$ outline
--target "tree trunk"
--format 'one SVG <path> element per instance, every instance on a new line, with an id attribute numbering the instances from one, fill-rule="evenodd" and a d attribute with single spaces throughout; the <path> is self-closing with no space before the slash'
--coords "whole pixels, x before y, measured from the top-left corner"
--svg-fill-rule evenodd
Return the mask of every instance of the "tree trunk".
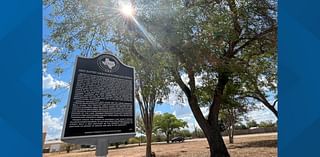
<path id="1" fill-rule="evenodd" d="M 213 101 L 209 109 L 209 113 L 207 121 L 203 127 L 206 128 L 204 131 L 207 132 L 206 135 L 209 143 L 210 149 L 211 157 L 230 157 L 228 151 L 224 142 L 220 131 L 220 127 L 218 117 L 224 89 L 228 81 L 228 74 L 226 73 L 220 73 L 218 77 L 218 82 L 214 92 Z"/>
<path id="2" fill-rule="evenodd" d="M 233 134 L 234 136 L 234 126 L 235 128 L 234 124 L 235 126 L 234 122 L 235 124 L 234 120 L 234 116 L 233 111 L 231 111 L 229 112 L 230 116 L 229 123 L 228 131 L 229 143 L 232 144 L 234 143 Z"/>
<path id="3" fill-rule="evenodd" d="M 170 140 L 170 136 L 168 132 L 166 135 L 166 140 L 169 145 Z"/>
<path id="4" fill-rule="evenodd" d="M 188 99 L 189 105 L 194 116 L 199 125 L 203 131 L 208 141 L 210 149 L 210 157 L 230 157 L 227 149 L 220 132 L 220 127 L 218 121 L 218 117 L 220 108 L 221 100 L 223 93 L 224 88 L 228 81 L 228 77 L 227 73 L 221 73 L 218 77 L 218 83 L 215 89 L 214 94 L 214 99 L 212 104 L 209 109 L 209 114 L 207 120 L 200 109 L 197 96 L 195 94 L 195 75 L 191 67 L 187 69 L 189 79 L 189 83 L 190 88 L 183 82 L 178 72 L 174 72 L 176 81 L 180 87 L 184 92 Z"/>
<path id="5" fill-rule="evenodd" d="M 232 132 L 232 128 L 230 127 L 229 126 L 228 131 L 229 143 L 232 144 L 233 142 Z"/>
<path id="6" fill-rule="evenodd" d="M 203 131 L 207 139 L 210 149 L 210 157 L 230 157 L 230 156 L 227 149 L 220 132 L 220 128 L 218 120 L 218 116 L 216 116 L 220 113 L 216 110 L 215 113 L 210 113 L 212 117 L 209 116 L 207 121 L 204 117 L 202 113 L 197 104 L 193 102 L 197 102 L 197 98 L 193 95 L 189 100 L 189 104 L 194 115 L 199 125 Z M 213 110 L 209 111 L 213 112 Z"/>
<path id="7" fill-rule="evenodd" d="M 233 139 L 234 135 L 234 124 L 232 124 L 229 128 L 228 130 L 229 142 L 231 144 L 235 143 L 234 142 L 234 137 Z"/>
<path id="8" fill-rule="evenodd" d="M 235 127 L 233 123 L 232 127 L 231 134 L 232 143 L 234 143 L 234 133 Z"/>
<path id="9" fill-rule="evenodd" d="M 146 142 L 146 157 L 151 157 L 152 149 L 151 151 L 152 147 L 151 149 L 152 135 L 152 120 L 153 116 L 152 118 L 151 115 L 147 113 L 146 112 L 144 117 L 145 119 L 144 124 L 145 122 L 145 126 Z"/>
<path id="10" fill-rule="evenodd" d="M 151 148 L 152 136 L 152 131 L 150 127 L 149 127 L 147 128 L 146 129 L 146 143 L 147 141 L 146 148 L 146 157 L 151 157 L 151 152 L 152 152 Z"/>
<path id="11" fill-rule="evenodd" d="M 222 136 L 219 129 L 215 129 L 219 127 L 210 127 L 209 131 L 206 131 L 206 135 L 208 140 L 208 142 L 210 149 L 210 157 L 230 157 L 230 156 L 227 149 L 222 137 Z"/>

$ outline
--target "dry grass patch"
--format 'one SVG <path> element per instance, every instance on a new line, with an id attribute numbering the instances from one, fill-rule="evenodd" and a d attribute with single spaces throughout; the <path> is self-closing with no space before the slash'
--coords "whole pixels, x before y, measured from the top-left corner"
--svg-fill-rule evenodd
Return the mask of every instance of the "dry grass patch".
<path id="1" fill-rule="evenodd" d="M 246 157 L 250 156 L 269 157 L 277 157 L 277 134 L 263 134 L 261 135 L 255 135 L 243 136 L 235 137 L 234 144 L 228 144 L 227 138 L 225 139 L 229 152 L 232 157 Z M 204 139 L 197 140 L 187 141 L 183 143 L 163 144 L 153 144 L 152 149 L 156 154 L 157 157 L 209 157 L 209 148 L 206 140 Z M 110 149 L 108 156 L 111 157 L 143 157 L 145 153 L 145 146 L 134 146 L 136 147 L 131 147 L 116 149 Z M 73 151 L 69 153 L 61 152 L 63 153 L 54 153 L 44 154 L 44 157 L 90 157 L 95 156 L 95 151 L 91 151 L 81 152 Z"/>

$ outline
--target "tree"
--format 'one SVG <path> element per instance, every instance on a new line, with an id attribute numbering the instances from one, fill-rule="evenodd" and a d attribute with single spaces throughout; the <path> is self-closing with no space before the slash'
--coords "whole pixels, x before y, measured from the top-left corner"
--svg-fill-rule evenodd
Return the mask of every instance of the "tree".
<path id="1" fill-rule="evenodd" d="M 242 120 L 247 119 L 246 114 L 253 109 L 253 107 L 248 100 L 239 96 L 240 90 L 239 92 L 239 87 L 241 84 L 240 82 L 236 83 L 232 83 L 232 84 L 229 82 L 226 87 L 224 96 L 222 100 L 222 105 L 220 115 L 220 117 L 222 120 L 226 125 L 227 130 L 229 138 L 229 143 L 233 143 L 235 126 L 236 123 L 240 123 Z"/>
<path id="2" fill-rule="evenodd" d="M 98 51 L 106 48 L 107 43 L 113 42 L 121 52 L 128 52 L 142 63 L 144 63 L 143 67 L 147 68 L 158 63 L 151 59 L 158 54 L 166 65 L 163 69 L 169 70 L 171 75 L 164 80 L 172 81 L 181 88 L 187 98 L 190 107 L 199 125 L 202 129 L 208 141 L 211 157 L 230 157 L 221 135 L 218 119 L 225 87 L 227 83 L 233 81 L 234 74 L 244 75 L 245 68 L 252 65 L 247 58 L 258 58 L 266 53 L 271 52 L 276 44 L 277 16 L 276 9 L 277 3 L 273 0 L 249 1 L 238 1 L 230 0 L 208 1 L 204 0 L 183 2 L 178 0 L 160 1 L 149 1 L 139 0 L 133 1 L 136 11 L 133 19 L 119 17 L 114 11 L 118 6 L 116 1 L 101 1 L 97 0 L 91 1 L 78 1 L 46 0 L 44 4 L 53 7 L 53 12 L 47 23 L 52 30 L 51 41 L 71 51 L 79 48 L 84 55 L 93 54 Z M 209 114 L 204 116 L 199 107 L 209 107 Z M 196 82 L 196 77 L 200 77 L 203 81 L 200 87 Z M 248 77 L 241 77 L 244 81 Z M 147 73 L 151 71 L 145 68 Z M 147 52 L 152 52 L 150 56 Z M 147 49 L 143 49 L 146 45 Z"/>
<path id="3" fill-rule="evenodd" d="M 273 123 L 273 122 L 269 120 L 270 121 L 261 121 L 258 126 L 261 128 L 275 127 L 276 125 L 276 123 Z"/>
<path id="4" fill-rule="evenodd" d="M 205 137 L 204 132 L 200 129 L 202 128 L 196 127 L 195 127 L 194 131 L 192 133 L 192 137 L 195 138 L 204 138 Z"/>
<path id="5" fill-rule="evenodd" d="M 248 121 L 246 124 L 248 128 L 257 127 L 258 125 L 258 123 L 254 120 L 250 120 L 252 121 Z"/>
<path id="6" fill-rule="evenodd" d="M 145 134 L 145 128 L 143 120 L 140 115 L 137 115 L 136 118 L 136 130 L 138 133 Z"/>
<path id="7" fill-rule="evenodd" d="M 180 119 L 177 119 L 175 115 L 168 113 L 163 113 L 165 114 L 160 114 L 155 116 L 154 121 L 154 123 L 155 129 L 160 131 L 166 135 L 166 140 L 168 144 L 170 140 L 170 137 L 173 133 L 181 128 L 183 128 L 187 126 L 187 122 L 184 121 Z"/>
<path id="8" fill-rule="evenodd" d="M 146 135 L 146 132 L 144 122 L 140 115 L 136 116 L 136 129 L 137 127 L 136 131 L 141 134 Z M 154 123 L 153 121 L 152 130 L 152 134 L 154 134 L 157 136 L 154 138 L 157 138 L 156 141 L 160 142 L 161 140 L 160 134 L 159 136 L 157 129 L 154 127 Z M 153 140 L 153 137 L 152 138 Z"/>
<path id="9" fill-rule="evenodd" d="M 134 56 L 128 51 L 122 49 L 123 61 L 126 63 L 134 67 L 135 67 L 135 80 L 136 84 L 135 85 L 136 89 L 135 93 L 135 97 L 139 105 L 141 118 L 142 118 L 144 129 L 142 129 L 146 136 L 147 145 L 146 154 L 147 157 L 151 156 L 152 151 L 151 150 L 152 134 L 153 130 L 153 125 L 154 111 L 156 104 L 162 104 L 161 100 L 166 97 L 169 92 L 167 77 L 167 72 L 163 69 L 164 63 L 162 59 L 156 54 L 149 51 L 150 47 L 145 46 L 143 47 L 135 47 L 136 51 L 137 50 L 141 49 L 140 54 L 146 53 L 143 55 L 149 58 L 149 60 L 155 64 L 152 66 L 148 65 L 148 62 L 140 62 L 139 59 Z"/>
<path id="10" fill-rule="evenodd" d="M 209 144 L 212 157 L 228 157 L 229 155 L 219 130 L 218 116 L 219 114 L 225 87 L 228 82 L 232 81 L 233 73 L 239 73 L 241 66 L 247 63 L 242 59 L 246 57 L 257 56 L 263 53 L 252 50 L 266 42 L 274 45 L 275 32 L 277 27 L 274 14 L 268 14 L 274 11 L 273 2 L 269 1 L 257 2 L 237 2 L 230 0 L 225 1 L 220 1 L 219 5 L 208 2 L 204 4 L 199 3 L 200 8 L 209 12 L 190 12 L 186 11 L 187 16 L 182 20 L 178 22 L 174 19 L 169 19 L 175 23 L 185 23 L 191 21 L 190 17 L 198 17 L 202 20 L 194 22 L 191 28 L 187 28 L 190 24 L 183 28 L 190 31 L 186 37 L 181 37 L 185 43 L 178 43 L 167 38 L 163 41 L 168 41 L 169 49 L 173 54 L 174 58 L 172 72 L 175 81 L 184 92 L 187 97 L 189 105 L 199 125 L 205 133 Z M 196 86 L 195 76 L 206 75 L 209 79 L 205 82 L 205 86 L 201 89 Z M 209 113 L 207 117 L 202 114 L 199 106 L 209 106 Z M 178 32 L 184 35 L 181 31 L 181 27 L 173 26 L 166 28 L 172 32 Z M 181 76 L 186 74 L 188 79 L 187 83 L 184 82 Z"/>
<path id="11" fill-rule="evenodd" d="M 133 29 L 130 22 L 126 16 L 121 16 L 119 11 L 110 8 L 119 8 L 119 1 L 73 1 L 68 2 L 60 0 L 47 0 L 43 2 L 47 7 L 51 7 L 52 11 L 48 17 L 47 24 L 52 30 L 49 42 L 56 44 L 64 48 L 66 54 L 68 55 L 75 50 L 80 50 L 80 56 L 94 56 L 102 52 L 108 51 L 107 45 L 111 43 L 121 51 L 121 59 L 127 64 L 135 67 L 135 97 L 139 105 L 147 140 L 146 156 L 151 157 L 151 149 L 152 127 L 155 105 L 168 93 L 167 82 L 167 73 L 163 67 L 164 63 L 160 56 L 156 54 L 150 45 L 142 44 L 137 44 L 133 45 L 132 43 L 136 42 L 134 38 L 135 36 L 134 31 L 127 31 Z M 139 53 L 150 61 L 148 62 L 141 62 L 138 57 L 129 52 L 134 48 L 134 52 Z M 150 66 L 149 62 L 154 64 Z M 126 40 L 122 38 L 126 36 Z"/>
<path id="12" fill-rule="evenodd" d="M 182 129 L 184 130 L 178 130 L 174 133 L 178 136 L 189 137 L 192 137 L 192 133 L 187 129 Z"/>
<path id="13" fill-rule="evenodd" d="M 70 151 L 70 149 L 71 145 L 67 144 L 66 148 L 66 152 L 69 153 Z"/>
<path id="14" fill-rule="evenodd" d="M 64 71 L 63 70 L 59 65 L 54 65 L 56 66 L 52 69 L 49 70 L 53 70 L 53 75 L 48 75 L 48 64 L 54 64 L 54 62 L 58 60 L 61 61 L 65 61 L 64 55 L 63 55 L 57 47 L 54 47 L 48 44 L 44 44 L 43 46 L 42 55 L 42 73 L 43 79 L 44 81 L 54 79 L 55 74 L 59 79 L 60 74 Z M 46 91 L 46 89 L 43 89 L 43 96 L 42 94 L 44 104 L 43 105 L 43 112 L 45 112 L 49 110 L 59 103 L 60 101 L 60 97 L 52 92 Z M 54 83 L 56 84 L 51 84 L 51 88 L 55 91 L 59 91 L 60 93 L 68 91 L 67 90 L 69 85 L 65 83 L 66 84 L 60 83 Z M 58 82 L 60 81 L 55 81 Z"/>
<path id="15" fill-rule="evenodd" d="M 243 95 L 246 97 L 255 99 L 256 101 L 260 102 L 266 107 L 274 114 L 276 118 L 278 118 L 278 114 L 277 105 L 278 101 L 277 94 L 277 59 L 275 54 L 266 53 L 258 58 L 252 58 L 247 60 L 252 64 L 249 68 L 247 66 L 246 75 L 242 75 L 243 79 L 244 85 Z M 275 51 L 269 51 L 272 53 Z"/>
<path id="16" fill-rule="evenodd" d="M 236 123 L 235 126 L 235 130 L 239 130 L 248 129 L 246 125 L 240 122 L 238 123 Z"/>

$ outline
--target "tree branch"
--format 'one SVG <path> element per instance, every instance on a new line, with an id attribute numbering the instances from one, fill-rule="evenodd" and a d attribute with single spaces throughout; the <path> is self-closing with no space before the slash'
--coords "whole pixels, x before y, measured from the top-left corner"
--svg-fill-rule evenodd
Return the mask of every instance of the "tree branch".
<path id="1" fill-rule="evenodd" d="M 278 101 L 278 99 L 277 99 L 274 101 L 272 106 L 275 107 L 275 106 Z"/>
<path id="2" fill-rule="evenodd" d="M 190 96 L 191 98 L 191 91 L 189 87 L 184 83 L 179 74 L 176 68 L 175 70 L 171 69 L 171 71 L 174 77 L 175 81 L 180 87 L 189 99 Z"/>
<path id="3" fill-rule="evenodd" d="M 134 40 L 129 47 L 130 52 L 133 52 L 131 53 L 141 61 L 148 63 L 150 63 L 149 60 L 139 53 L 136 48 L 134 44 Z"/>
<path id="4" fill-rule="evenodd" d="M 247 46 L 248 46 L 253 42 L 261 38 L 265 35 L 276 30 L 277 28 L 277 27 L 273 25 L 274 26 L 272 26 L 264 31 L 258 34 L 257 34 L 253 37 L 248 39 L 248 41 L 247 41 L 242 45 L 234 51 L 235 54 Z"/>
<path id="5" fill-rule="evenodd" d="M 237 34 L 238 38 L 240 35 L 242 30 L 240 25 L 239 22 L 239 16 L 237 8 L 234 0 L 228 0 L 227 3 L 228 1 L 228 5 L 232 13 L 232 17 L 233 25 L 234 29 Z"/>
<path id="6" fill-rule="evenodd" d="M 227 73 L 220 73 L 218 77 L 218 82 L 216 87 L 214 91 L 213 101 L 211 105 L 210 106 L 209 110 L 208 121 L 210 124 L 215 123 L 215 122 L 217 119 L 219 113 L 221 101 L 223 94 L 223 93 L 225 86 L 229 80 L 228 75 Z"/>
<path id="7" fill-rule="evenodd" d="M 89 44 L 86 49 L 87 53 L 86 51 L 86 57 L 88 57 L 91 47 L 92 49 L 93 42 L 97 32 L 97 24 L 94 28 L 94 32 L 91 39 Z"/>
<path id="8" fill-rule="evenodd" d="M 140 94 L 137 92 L 136 96 L 139 106 L 142 118 L 144 119 L 145 117 L 144 118 L 145 109 L 144 105 L 140 97 Z"/>

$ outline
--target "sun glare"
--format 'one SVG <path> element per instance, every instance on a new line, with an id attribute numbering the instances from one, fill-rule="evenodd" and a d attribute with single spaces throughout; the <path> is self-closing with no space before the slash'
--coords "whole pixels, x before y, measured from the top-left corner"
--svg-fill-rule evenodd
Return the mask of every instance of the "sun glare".
<path id="1" fill-rule="evenodd" d="M 160 48 L 162 47 L 156 40 L 151 33 L 150 33 L 145 29 L 143 25 L 139 23 L 137 19 L 135 17 L 135 8 L 132 7 L 131 3 L 126 3 L 123 1 L 119 0 L 119 7 L 118 9 L 121 14 L 126 17 L 133 21 L 140 30 L 144 35 L 149 42 L 150 42 L 152 46 L 156 48 Z"/>
<path id="2" fill-rule="evenodd" d="M 120 9 L 121 13 L 125 15 L 126 16 L 133 16 L 133 11 L 134 11 L 131 5 L 127 5 L 123 4 L 123 6 L 122 4 Z"/>

